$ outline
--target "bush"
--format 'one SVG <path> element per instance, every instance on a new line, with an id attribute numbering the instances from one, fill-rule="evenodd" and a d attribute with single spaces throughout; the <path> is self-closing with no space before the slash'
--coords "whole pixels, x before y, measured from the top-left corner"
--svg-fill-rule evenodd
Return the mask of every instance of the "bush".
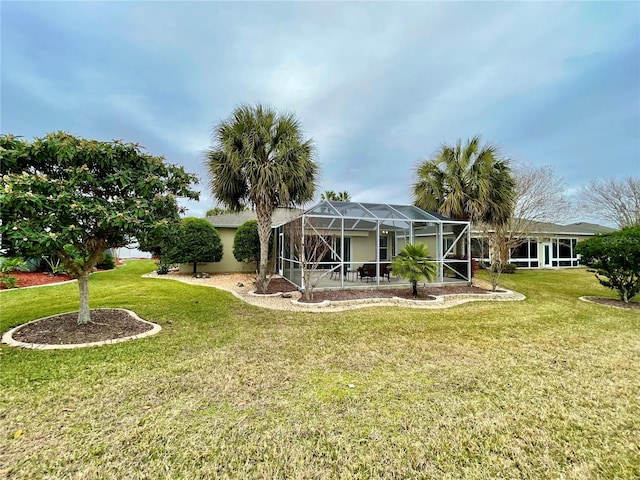
<path id="1" fill-rule="evenodd" d="M 258 263 L 260 256 L 260 244 L 258 231 L 257 220 L 250 220 L 241 225 L 237 230 L 234 236 L 233 251 L 234 258 L 239 262 L 253 262 Z"/>
<path id="2" fill-rule="evenodd" d="M 10 275 L 6 274 L 2 273 L 4 274 L 0 274 L 0 285 L 3 286 L 8 289 L 16 288 L 17 286 L 17 279 L 14 277 Z"/>
<path id="3" fill-rule="evenodd" d="M 64 266 L 61 262 L 60 258 L 54 255 L 48 256 L 43 255 L 41 258 L 39 270 L 42 272 L 49 273 L 54 276 L 65 272 L 66 271 Z"/>
<path id="4" fill-rule="evenodd" d="M 162 261 L 170 264 L 187 263 L 193 263 L 193 273 L 196 274 L 197 263 L 218 262 L 222 259 L 223 251 L 222 241 L 217 231 L 211 223 L 204 219 L 190 217 L 182 220 L 180 227 L 175 238 L 172 239 L 170 248 L 167 254 L 163 256 Z"/>
<path id="5" fill-rule="evenodd" d="M 27 269 L 26 263 L 22 257 L 5 257 L 0 259 L 0 273 L 5 273 L 5 274 L 16 271 L 26 271 Z"/>
<path id="6" fill-rule="evenodd" d="M 26 270 L 26 264 L 22 257 L 7 257 L 3 258 L 0 258 L 0 284 L 9 289 L 17 287 L 17 279 L 8 274 L 15 271 L 22 271 Z"/>
<path id="7" fill-rule="evenodd" d="M 103 270 L 110 270 L 115 268 L 115 261 L 113 257 L 114 256 L 109 253 L 104 253 L 102 259 L 96 264 L 96 268 Z"/>
<path id="8" fill-rule="evenodd" d="M 600 284 L 617 291 L 620 299 L 627 304 L 634 296 L 640 292 L 640 225 L 626 228 L 619 231 L 606 234 L 600 234 L 576 244 L 575 252 L 581 256 L 580 262 L 591 268 Z"/>

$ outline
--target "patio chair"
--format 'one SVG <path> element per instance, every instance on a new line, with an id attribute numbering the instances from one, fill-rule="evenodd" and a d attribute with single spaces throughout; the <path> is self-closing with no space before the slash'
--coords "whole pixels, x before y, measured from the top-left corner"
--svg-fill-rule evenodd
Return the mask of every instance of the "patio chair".
<path id="1" fill-rule="evenodd" d="M 377 275 L 376 263 L 366 263 L 358 268 L 358 276 L 361 281 L 366 278 L 368 283 L 369 279 L 376 279 Z M 380 277 L 385 278 L 385 276 L 390 283 L 390 269 L 388 268 L 388 264 L 380 264 Z"/>

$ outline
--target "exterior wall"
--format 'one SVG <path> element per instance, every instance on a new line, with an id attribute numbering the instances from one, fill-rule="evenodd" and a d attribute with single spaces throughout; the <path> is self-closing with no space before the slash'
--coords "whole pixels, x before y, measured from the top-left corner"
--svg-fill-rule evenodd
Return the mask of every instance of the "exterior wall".
<path id="1" fill-rule="evenodd" d="M 359 263 L 376 261 L 376 232 L 368 232 L 367 236 L 352 236 L 351 239 L 351 262 Z M 397 243 L 392 232 L 388 233 L 388 258 L 380 261 L 392 261 L 393 253 L 395 249 L 395 255 L 404 247 L 405 243 L 404 237 L 398 237 Z M 437 253 L 436 245 L 437 241 L 436 236 L 424 236 L 415 238 L 415 243 L 423 243 L 427 245 L 430 256 L 435 257 Z"/>
<path id="2" fill-rule="evenodd" d="M 437 253 L 437 236 L 419 236 L 415 238 L 415 243 L 421 243 L 426 244 L 430 257 L 436 257 Z"/>
<path id="3" fill-rule="evenodd" d="M 197 264 L 197 272 L 218 273 L 243 272 L 251 273 L 256 271 L 256 263 L 243 263 L 236 260 L 233 255 L 233 244 L 236 228 L 224 228 L 220 227 L 216 229 L 221 237 L 223 248 L 223 256 L 221 262 L 201 263 Z M 179 268 L 181 273 L 191 273 L 193 270 L 193 264 L 181 264 Z"/>

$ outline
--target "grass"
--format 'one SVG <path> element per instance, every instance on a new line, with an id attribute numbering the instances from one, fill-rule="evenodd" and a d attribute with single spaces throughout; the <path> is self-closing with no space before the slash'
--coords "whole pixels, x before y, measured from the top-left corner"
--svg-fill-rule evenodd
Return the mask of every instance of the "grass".
<path id="1" fill-rule="evenodd" d="M 135 261 L 126 267 L 91 277 L 91 307 L 125 307 L 164 327 L 160 335 L 139 341 L 73 351 L 27 351 L 2 347 L 0 357 L 0 477 L 37 479 L 74 478 L 90 479 L 311 478 L 525 478 L 638 478 L 640 474 L 640 321 L 638 313 L 578 301 L 580 295 L 616 296 L 603 288 L 585 270 L 525 271 L 503 276 L 504 285 L 527 294 L 527 301 L 471 303 L 440 312 L 381 307 L 340 313 L 297 313 L 275 312 L 252 307 L 219 290 L 139 277 L 154 268 L 153 262 Z M 77 310 L 77 284 L 1 293 L 0 331 L 43 316 Z"/>

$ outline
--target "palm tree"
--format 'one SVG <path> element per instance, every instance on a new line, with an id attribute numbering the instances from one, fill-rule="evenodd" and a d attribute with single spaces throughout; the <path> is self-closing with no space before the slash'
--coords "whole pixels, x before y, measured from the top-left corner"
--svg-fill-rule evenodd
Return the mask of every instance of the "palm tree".
<path id="1" fill-rule="evenodd" d="M 503 225 L 512 215 L 515 205 L 516 185 L 507 159 L 499 158 L 498 148 L 491 145 L 481 145 L 481 137 L 476 135 L 463 145 L 460 140 L 454 145 L 444 144 L 432 159 L 424 160 L 417 168 L 417 180 L 413 187 L 414 204 L 423 209 L 433 211 L 455 219 L 492 225 Z"/>
<path id="2" fill-rule="evenodd" d="M 417 287 L 417 283 L 423 278 L 429 282 L 435 278 L 437 270 L 436 264 L 429 258 L 429 254 L 427 246 L 422 243 L 414 243 L 416 244 L 407 243 L 393 261 L 391 267 L 394 274 L 403 278 L 411 282 L 412 286 L 412 295 L 416 298 L 418 294 Z"/>
<path id="3" fill-rule="evenodd" d="M 219 202 L 233 210 L 240 210 L 244 205 L 251 204 L 256 211 L 260 244 L 260 256 L 257 283 L 259 292 L 266 292 L 269 282 L 267 275 L 268 249 L 274 208 L 299 206 L 313 199 L 319 166 L 314 161 L 315 143 L 310 139 L 304 141 L 300 123 L 293 114 L 279 114 L 270 107 L 243 105 L 235 110 L 231 117 L 218 125 L 212 135 L 213 146 L 208 150 L 206 164 L 210 176 L 212 192 Z"/>
<path id="4" fill-rule="evenodd" d="M 347 202 L 351 201 L 350 194 L 346 191 L 336 193 L 336 192 L 329 190 L 321 194 L 321 200 Z"/>

